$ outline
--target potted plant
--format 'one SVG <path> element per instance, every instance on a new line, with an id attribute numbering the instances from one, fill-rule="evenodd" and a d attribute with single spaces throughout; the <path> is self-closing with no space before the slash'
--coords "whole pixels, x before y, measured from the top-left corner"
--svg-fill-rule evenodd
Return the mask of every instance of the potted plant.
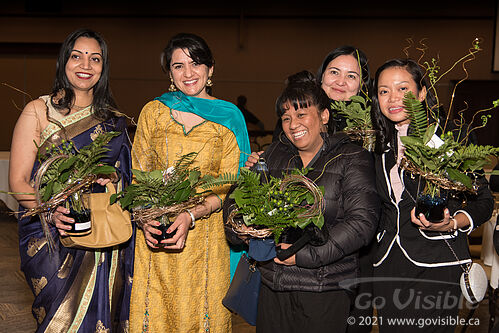
<path id="1" fill-rule="evenodd" d="M 323 208 L 324 210 L 323 187 L 319 187 L 305 176 L 309 169 L 293 170 L 282 178 L 276 178 L 266 173 L 264 168 L 257 172 L 242 168 L 237 182 L 237 186 L 229 197 L 235 201 L 233 208 L 228 216 L 227 221 L 236 233 L 256 238 L 265 238 L 273 236 L 276 243 L 280 242 L 281 234 L 291 232 L 298 229 L 303 231 L 310 223 L 321 229 L 324 223 Z M 291 243 L 294 240 L 286 240 Z"/>
<path id="2" fill-rule="evenodd" d="M 71 211 L 70 215 L 75 219 L 75 223 L 71 224 L 73 230 L 68 230 L 68 234 L 87 234 L 91 231 L 90 214 L 88 207 L 88 193 L 91 186 L 99 175 L 108 175 L 113 173 L 117 170 L 112 166 L 99 162 L 109 150 L 106 145 L 113 137 L 118 136 L 121 132 L 104 132 L 95 138 L 92 143 L 79 149 L 75 147 L 72 141 L 62 140 L 61 146 L 52 145 L 43 151 L 39 148 L 38 159 L 40 166 L 35 175 L 35 196 L 37 205 L 24 213 L 22 217 L 32 216 L 36 214 L 40 215 L 42 226 L 50 248 L 54 246 L 47 223 L 57 206 L 64 205 Z"/>
<path id="3" fill-rule="evenodd" d="M 175 165 L 163 170 L 144 171 L 132 169 L 132 173 L 135 178 L 133 183 L 120 192 L 111 196 L 111 203 L 119 202 L 122 208 L 131 212 L 134 219 L 139 225 L 151 220 L 158 220 L 161 224 L 158 228 L 163 235 L 152 235 L 159 241 L 173 237 L 175 232 L 169 233 L 165 232 L 171 224 L 174 217 L 182 212 L 203 202 L 205 197 L 211 193 L 210 188 L 226 184 L 235 183 L 236 175 L 226 174 L 215 177 L 208 175 L 201 176 L 199 168 L 191 166 L 198 154 L 196 151 L 182 156 L 176 161 Z"/>
<path id="4" fill-rule="evenodd" d="M 368 100 L 361 96 L 355 95 L 350 97 L 350 101 L 334 101 L 331 105 L 333 109 L 337 110 L 338 114 L 344 116 L 346 121 L 346 126 L 343 131 L 353 140 L 361 143 L 364 148 L 369 151 L 373 151 L 376 138 L 376 132 L 373 128 L 371 120 L 371 105 L 368 104 Z"/>
<path id="5" fill-rule="evenodd" d="M 405 147 L 405 152 L 400 165 L 413 175 L 419 175 L 424 181 L 422 188 L 416 199 L 416 215 L 422 212 L 430 222 L 437 222 L 443 219 L 443 212 L 447 204 L 447 195 L 457 195 L 461 193 L 477 193 L 476 179 L 483 174 L 482 168 L 489 162 L 489 157 L 499 155 L 499 147 L 488 145 L 480 145 L 470 142 L 470 134 L 478 128 L 485 127 L 490 116 L 485 113 L 499 106 L 499 100 L 494 101 L 491 107 L 482 110 L 476 111 L 472 119 L 480 119 L 482 124 L 465 124 L 463 111 L 458 113 L 458 119 L 451 119 L 451 111 L 446 115 L 445 119 L 441 119 L 439 104 L 432 108 L 428 108 L 409 91 L 404 96 L 404 107 L 411 120 L 411 132 L 406 136 L 400 138 Z M 438 95 L 435 88 L 437 82 L 446 74 L 451 70 L 446 71 L 443 75 L 437 76 L 439 68 L 436 60 L 432 59 L 431 63 L 425 62 L 431 89 L 438 100 Z M 474 59 L 474 54 L 480 51 L 478 40 L 475 40 L 468 54 L 457 61 L 451 69 L 459 63 Z"/>

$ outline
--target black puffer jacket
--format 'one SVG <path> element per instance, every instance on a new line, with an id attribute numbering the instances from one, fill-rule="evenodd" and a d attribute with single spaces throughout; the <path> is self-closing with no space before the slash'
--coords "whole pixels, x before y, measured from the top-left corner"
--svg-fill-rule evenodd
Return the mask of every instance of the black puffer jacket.
<path id="1" fill-rule="evenodd" d="M 325 188 L 325 227 L 329 235 L 328 240 L 323 246 L 306 245 L 296 253 L 296 266 L 277 265 L 272 261 L 261 262 L 259 266 L 262 276 L 262 282 L 275 291 L 310 291 L 319 292 L 340 289 L 338 282 L 356 277 L 358 269 L 357 251 L 371 241 L 376 230 L 379 214 L 379 200 L 376 192 L 374 167 L 371 155 L 365 150 L 352 143 L 345 134 L 341 133 L 327 137 L 318 157 L 309 167 L 313 168 L 306 176 Z M 271 176 L 282 177 L 282 173 L 294 168 L 303 168 L 297 149 L 282 135 L 280 141 L 273 142 L 263 155 L 267 163 Z"/>

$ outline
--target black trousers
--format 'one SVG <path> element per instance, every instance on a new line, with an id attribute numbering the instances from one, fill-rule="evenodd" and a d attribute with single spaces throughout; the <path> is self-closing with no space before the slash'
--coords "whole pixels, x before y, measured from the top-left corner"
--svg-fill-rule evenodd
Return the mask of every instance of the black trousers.
<path id="1" fill-rule="evenodd" d="M 347 333 L 370 333 L 372 329 L 373 317 L 373 308 L 372 303 L 373 287 L 372 283 L 373 271 L 373 256 L 375 248 L 375 240 L 367 246 L 360 249 L 359 254 L 359 274 L 360 282 L 355 290 L 355 295 L 354 300 L 352 303 L 350 315 L 353 319 L 349 321 Z"/>
<path id="2" fill-rule="evenodd" d="M 336 291 L 318 292 L 291 291 L 287 292 L 275 292 L 268 287 L 262 284 L 260 291 L 258 305 L 258 312 L 256 328 L 256 333 L 279 333 L 277 332 L 297 333 L 346 332 L 348 315 L 351 301 L 351 297 L 346 291 L 340 290 Z"/>
<path id="3" fill-rule="evenodd" d="M 460 307 L 466 306 L 459 285 L 459 280 L 463 271 L 461 266 L 435 267 L 431 268 L 416 266 L 405 257 L 398 245 L 395 243 L 388 256 L 380 266 L 374 268 L 374 280 L 373 287 L 374 295 L 373 302 L 378 314 L 379 332 L 453 332 L 457 323 L 457 317 Z"/>

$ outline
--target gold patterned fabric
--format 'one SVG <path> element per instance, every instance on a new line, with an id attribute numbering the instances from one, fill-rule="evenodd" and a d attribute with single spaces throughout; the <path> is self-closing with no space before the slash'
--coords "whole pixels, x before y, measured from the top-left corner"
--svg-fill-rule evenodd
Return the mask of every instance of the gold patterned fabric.
<path id="1" fill-rule="evenodd" d="M 182 251 L 151 250 L 146 244 L 142 230 L 137 232 L 130 316 L 130 332 L 205 332 L 205 315 L 208 315 L 210 332 L 231 332 L 231 313 L 220 303 L 229 285 L 229 248 L 225 238 L 221 211 L 204 219 L 198 220 L 194 229 L 190 230 L 187 237 L 185 247 Z M 146 171 L 165 168 L 172 165 L 182 155 L 195 151 L 199 153 L 194 163 L 203 174 L 217 175 L 226 172 L 237 173 L 240 152 L 234 134 L 222 125 L 208 121 L 204 122 L 185 133 L 183 126 L 174 120 L 170 109 L 158 101 L 152 101 L 145 106 L 140 115 L 132 151 L 132 167 Z M 225 186 L 216 190 L 222 201 L 229 186 Z M 208 313 L 205 313 L 205 300 L 208 305 Z"/>
<path id="2" fill-rule="evenodd" d="M 49 223 L 48 227 L 54 238 L 55 250 L 49 254 L 44 231 L 38 216 L 21 218 L 18 222 L 21 269 L 34 295 L 33 312 L 38 324 L 36 332 L 66 333 L 71 332 L 94 332 L 99 328 L 96 323 L 101 322 L 104 330 L 109 329 L 115 332 L 125 332 L 125 327 L 119 328 L 120 324 L 128 320 L 131 286 L 123 284 L 124 278 L 132 276 L 133 251 L 134 247 L 133 240 L 113 248 L 87 250 L 65 247 L 61 244 L 56 228 Z M 92 142 L 96 134 L 106 131 L 120 131 L 120 135 L 116 137 L 107 145 L 108 150 L 102 162 L 119 166 L 122 186 L 129 183 L 131 162 L 129 140 L 126 131 L 126 119 L 113 117 L 104 121 L 99 120 L 92 116 L 92 108 L 90 107 L 70 115 L 61 114 L 50 105 L 48 96 L 41 96 L 47 105 L 49 116 L 57 121 L 58 125 L 51 123 L 43 129 L 40 140 L 42 152 L 51 145 L 60 146 L 63 139 L 72 141 L 77 150 Z M 32 174 L 39 168 L 39 162 L 35 161 Z M 21 206 L 19 218 L 25 210 Z M 122 259 L 118 266 L 118 257 Z"/>

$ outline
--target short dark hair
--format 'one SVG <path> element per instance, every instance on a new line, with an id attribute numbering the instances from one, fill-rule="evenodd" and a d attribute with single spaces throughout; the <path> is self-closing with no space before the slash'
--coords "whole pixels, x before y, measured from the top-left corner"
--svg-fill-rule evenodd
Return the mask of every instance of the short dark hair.
<path id="1" fill-rule="evenodd" d="M 74 102 L 74 89 L 67 76 L 65 68 L 77 39 L 83 37 L 94 39 L 98 42 L 102 52 L 102 71 L 99 80 L 93 88 L 93 114 L 97 119 L 104 120 L 108 119 L 114 114 L 111 112 L 117 110 L 117 106 L 112 94 L 109 84 L 109 60 L 107 43 L 99 33 L 89 29 L 83 28 L 72 32 L 71 34 L 67 36 L 62 45 L 59 53 L 56 65 L 56 75 L 54 84 L 51 95 L 51 102 L 54 107 L 60 110 L 67 109 L 69 111 Z M 54 102 L 55 97 L 63 96 Z"/>
<path id="2" fill-rule="evenodd" d="M 428 109 L 433 110 L 437 106 L 437 101 L 425 76 L 426 71 L 415 61 L 411 59 L 393 59 L 386 62 L 377 69 L 373 83 L 371 97 L 372 101 L 371 116 L 374 129 L 377 130 L 376 151 L 378 153 L 382 153 L 391 142 L 393 148 L 395 145 L 395 138 L 394 134 L 395 128 L 393 123 L 383 115 L 379 106 L 378 91 L 378 84 L 380 75 L 384 70 L 395 67 L 403 68 L 409 73 L 416 84 L 419 93 L 424 87 L 427 91 L 425 102 Z"/>
<path id="3" fill-rule="evenodd" d="M 367 57 L 364 52 L 357 48 L 353 46 L 348 45 L 344 45 L 334 49 L 328 54 L 327 54 L 318 70 L 316 78 L 319 84 L 322 84 L 322 78 L 325 70 L 330 62 L 339 56 L 344 55 L 352 55 L 358 61 L 360 69 L 361 82 L 366 88 L 364 92 L 366 92 L 370 89 L 370 85 L 371 81 L 370 74 Z"/>
<path id="4" fill-rule="evenodd" d="M 208 45 L 204 39 L 197 35 L 189 33 L 180 33 L 172 37 L 162 52 L 160 58 L 161 67 L 165 73 L 170 73 L 170 66 L 173 52 L 177 49 L 186 49 L 193 61 L 199 64 L 203 64 L 210 68 L 214 66 L 215 62 L 211 51 Z M 211 87 L 206 86 L 206 91 L 211 95 Z"/>
<path id="5" fill-rule="evenodd" d="M 316 106 L 320 112 L 321 112 L 329 106 L 330 101 L 327 95 L 315 79 L 314 75 L 311 72 L 304 70 L 288 77 L 286 81 L 286 86 L 281 94 L 276 101 L 276 113 L 279 118 L 288 110 L 283 107 L 288 102 L 294 106 L 295 110 L 312 106 Z"/>

